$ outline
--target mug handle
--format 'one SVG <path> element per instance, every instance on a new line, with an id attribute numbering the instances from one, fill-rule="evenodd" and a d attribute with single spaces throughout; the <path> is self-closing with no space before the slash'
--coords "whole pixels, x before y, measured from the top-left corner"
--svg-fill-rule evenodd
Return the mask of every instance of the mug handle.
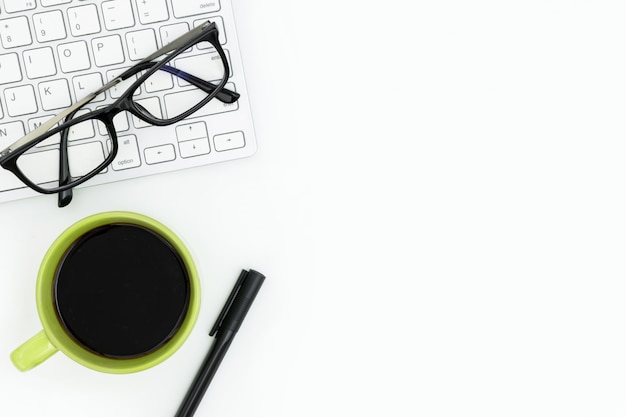
<path id="1" fill-rule="evenodd" d="M 43 330 L 42 330 L 13 351 L 10 356 L 13 363 L 20 371 L 27 371 L 39 365 L 59 350 L 51 342 Z"/>

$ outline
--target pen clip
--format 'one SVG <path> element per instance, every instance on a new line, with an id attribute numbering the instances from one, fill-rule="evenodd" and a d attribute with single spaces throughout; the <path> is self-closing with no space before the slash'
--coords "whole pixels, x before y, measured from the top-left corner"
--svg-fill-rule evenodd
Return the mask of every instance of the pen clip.
<path id="1" fill-rule="evenodd" d="M 249 272 L 243 269 L 225 304 L 209 334 L 209 336 L 214 336 L 219 330 L 222 325 L 223 321 L 229 310 L 235 298 L 245 279 Z"/>

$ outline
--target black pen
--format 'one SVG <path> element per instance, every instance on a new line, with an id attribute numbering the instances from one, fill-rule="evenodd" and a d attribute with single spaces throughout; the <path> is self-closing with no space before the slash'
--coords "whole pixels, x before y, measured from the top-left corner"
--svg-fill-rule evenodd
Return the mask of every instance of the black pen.
<path id="1" fill-rule="evenodd" d="M 215 324 L 208 335 L 216 335 L 215 341 L 212 346 L 184 399 L 177 412 L 175 417 L 190 417 L 194 414 L 229 347 L 236 333 L 239 329 L 249 309 L 265 279 L 265 275 L 253 270 L 247 271 L 243 270 L 238 279 Z"/>

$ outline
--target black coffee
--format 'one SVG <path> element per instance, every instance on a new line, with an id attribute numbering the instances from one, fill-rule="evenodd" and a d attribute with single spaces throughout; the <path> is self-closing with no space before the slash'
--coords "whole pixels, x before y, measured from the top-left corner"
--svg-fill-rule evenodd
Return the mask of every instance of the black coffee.
<path id="1" fill-rule="evenodd" d="M 97 228 L 80 237 L 67 251 L 57 269 L 54 286 L 54 296 L 58 315 L 67 332 L 80 344 L 94 352 L 107 357 L 118 358 L 130 358 L 142 356 L 159 348 L 173 336 L 182 323 L 188 308 L 190 296 L 190 284 L 183 261 L 174 248 L 160 236 L 142 227 L 128 224 L 115 224 Z"/>

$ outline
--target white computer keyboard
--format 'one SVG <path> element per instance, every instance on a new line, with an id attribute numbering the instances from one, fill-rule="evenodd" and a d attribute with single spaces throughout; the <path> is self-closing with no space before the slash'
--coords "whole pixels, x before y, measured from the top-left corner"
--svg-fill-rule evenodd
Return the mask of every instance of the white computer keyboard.
<path id="1" fill-rule="evenodd" d="M 231 75 L 227 87 L 242 94 L 237 103 L 227 104 L 214 100 L 187 119 L 173 126 L 153 127 L 124 112 L 115 117 L 115 122 L 120 148 L 111 166 L 83 185 L 89 186 L 250 156 L 256 151 L 256 143 L 230 0 L 0 0 L 0 150 L 9 145 L 69 105 L 111 80 L 133 64 L 207 19 L 216 22 L 220 32 L 220 41 L 229 60 Z M 8 171 L 0 168 L 0 202 L 36 195 Z M 173 82 L 170 89 L 159 89 L 159 93 L 141 92 L 151 102 L 157 101 L 165 114 L 168 103 L 176 103 L 180 86 Z M 122 93 L 127 85 L 123 82 L 89 104 L 88 109 L 95 109 L 111 102 Z M 200 48 L 196 46 L 182 55 L 187 60 L 200 63 L 215 51 L 211 48 Z M 88 137 L 79 144 L 69 146 L 83 146 L 89 142 Z"/>

